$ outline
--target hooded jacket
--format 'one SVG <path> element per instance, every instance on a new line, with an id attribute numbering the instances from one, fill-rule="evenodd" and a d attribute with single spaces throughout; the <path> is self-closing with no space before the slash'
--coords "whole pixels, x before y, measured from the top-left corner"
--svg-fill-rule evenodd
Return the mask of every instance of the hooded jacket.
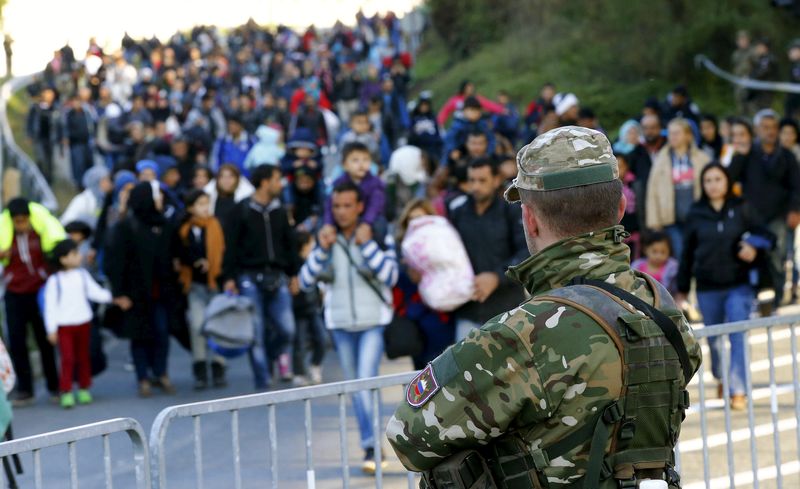
<path id="1" fill-rule="evenodd" d="M 93 229 L 96 227 L 98 218 L 100 214 L 105 197 L 100 187 L 101 180 L 109 176 L 109 172 L 105 167 L 99 166 L 94 166 L 85 172 L 82 181 L 85 190 L 73 198 L 60 218 L 60 222 L 64 225 L 74 221 L 81 221 L 87 224 Z"/>
<path id="2" fill-rule="evenodd" d="M 278 165 L 285 154 L 284 148 L 280 145 L 280 139 L 281 133 L 277 130 L 261 124 L 258 128 L 255 133 L 258 140 L 249 151 L 244 161 L 244 168 L 251 169 L 263 164 Z"/>

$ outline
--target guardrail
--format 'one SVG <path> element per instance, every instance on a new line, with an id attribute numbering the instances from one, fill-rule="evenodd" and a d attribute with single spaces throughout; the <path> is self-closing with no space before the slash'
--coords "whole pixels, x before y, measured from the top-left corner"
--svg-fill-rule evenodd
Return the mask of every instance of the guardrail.
<path id="1" fill-rule="evenodd" d="M 695 55 L 694 61 L 696 66 L 705 68 L 717 76 L 724 79 L 729 82 L 740 87 L 752 90 L 769 91 L 773 91 L 789 93 L 800 93 L 800 84 L 785 82 L 779 82 L 755 80 L 736 76 L 720 68 L 706 56 L 702 54 Z"/>
<path id="2" fill-rule="evenodd" d="M 58 209 L 58 202 L 49 185 L 40 171 L 36 163 L 17 145 L 7 117 L 7 104 L 15 92 L 27 86 L 35 81 L 35 75 L 27 75 L 13 78 L 4 83 L 0 89 L 0 138 L 2 138 L 2 151 L 0 151 L 0 175 L 3 175 L 7 168 L 16 168 L 20 173 L 21 180 L 20 185 L 21 196 L 40 203 L 52 211 Z M 6 198 L 2 194 L 2 188 L 0 184 L 0 207 Z"/>
<path id="3" fill-rule="evenodd" d="M 39 489 L 46 487 L 67 487 L 61 483 L 54 485 L 50 482 L 45 487 L 42 471 L 41 449 L 66 445 L 68 450 L 70 489 L 78 489 L 79 483 L 77 461 L 76 442 L 91 439 L 101 439 L 103 444 L 103 459 L 106 489 L 113 489 L 112 459 L 109 436 L 118 433 L 127 433 L 133 447 L 136 484 L 137 489 L 151 489 L 149 452 L 144 432 L 138 421 L 130 418 L 120 418 L 32 436 L 0 443 L 0 459 L 26 453 L 33 453 L 34 488 Z M 52 463 L 48 459 L 48 465 Z"/>
<path id="4" fill-rule="evenodd" d="M 711 471 L 708 420 L 710 402 L 707 395 L 706 376 L 710 358 L 705 357 L 693 382 L 697 387 L 699 397 L 697 406 L 691 412 L 700 416 L 700 437 L 703 467 L 703 484 L 684 485 L 684 489 L 698 487 L 712 488 L 720 486 L 723 478 L 727 478 L 731 488 L 748 483 L 758 489 L 763 474 L 769 473 L 770 478 L 775 478 L 779 489 L 783 487 L 785 465 L 782 461 L 782 450 L 780 436 L 783 422 L 779 417 L 780 410 L 779 395 L 793 393 L 793 411 L 791 415 L 795 420 L 796 449 L 792 463 L 800 459 L 800 370 L 798 366 L 798 354 L 796 326 L 800 323 L 800 315 L 772 317 L 711 326 L 694 330 L 697 338 L 711 338 L 766 329 L 766 337 L 759 340 L 767 345 L 766 354 L 768 386 L 757 393 L 752 379 L 754 367 L 751 361 L 751 346 L 745 341 L 744 355 L 747 422 L 746 435 L 749 445 L 749 454 L 751 470 L 750 476 L 736 473 L 737 462 L 734 447 L 735 442 L 744 440 L 734 440 L 730 397 L 729 356 L 730 347 L 727 341 L 721 341 L 722 403 L 725 431 L 725 456 L 728 470 L 725 477 L 712 480 Z M 782 333 L 782 339 L 789 339 L 791 359 L 788 363 L 791 367 L 791 384 L 779 384 L 777 378 L 775 344 L 775 328 L 789 330 Z M 767 471 L 759 465 L 759 453 L 764 456 L 763 450 L 758 448 L 758 433 L 770 432 L 770 427 L 773 438 L 772 457 L 776 464 Z M 769 414 L 770 422 L 762 426 L 756 426 L 755 398 L 757 394 L 769 399 Z M 681 453 L 681 443 L 675 453 L 679 457 Z"/>
<path id="5" fill-rule="evenodd" d="M 405 373 L 257 394 L 169 407 L 159 413 L 152 427 L 150 437 L 150 449 L 155 463 L 153 467 L 153 479 L 159 489 L 167 489 L 167 467 L 165 449 L 168 429 L 176 418 L 192 418 L 196 487 L 200 489 L 204 487 L 202 452 L 201 419 L 205 415 L 228 412 L 231 417 L 231 434 L 234 464 L 232 477 L 234 488 L 242 489 L 242 477 L 239 436 L 240 432 L 239 415 L 240 410 L 268 407 L 268 435 L 270 450 L 271 487 L 277 489 L 279 485 L 279 468 L 276 405 L 303 401 L 304 415 L 307 487 L 314 488 L 316 483 L 312 452 L 313 442 L 312 429 L 311 400 L 327 397 L 338 397 L 340 454 L 343 488 L 349 488 L 349 463 L 347 445 L 347 427 L 346 396 L 360 391 L 370 390 L 373 406 L 373 424 L 376 440 L 383 438 L 384 425 L 381 421 L 379 391 L 383 388 L 401 386 L 411 381 L 416 372 Z M 376 487 L 382 488 L 382 463 L 376 463 Z M 375 460 L 381 460 L 381 442 L 375 442 Z M 408 489 L 415 487 L 414 473 L 408 473 Z"/>

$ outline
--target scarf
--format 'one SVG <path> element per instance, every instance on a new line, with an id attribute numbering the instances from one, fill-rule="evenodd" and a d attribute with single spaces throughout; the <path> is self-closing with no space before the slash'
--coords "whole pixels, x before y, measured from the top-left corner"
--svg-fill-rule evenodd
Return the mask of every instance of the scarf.
<path id="1" fill-rule="evenodd" d="M 193 227 L 199 227 L 205 231 L 206 258 L 208 262 L 208 270 L 207 274 L 208 286 L 211 290 L 218 290 L 216 280 L 221 275 L 223 254 L 225 246 L 222 228 L 218 220 L 214 217 L 202 218 L 192 217 L 179 228 L 179 235 L 184 245 L 188 244 L 189 236 Z M 179 278 L 186 294 L 191 288 L 193 272 L 193 264 L 182 265 Z"/>

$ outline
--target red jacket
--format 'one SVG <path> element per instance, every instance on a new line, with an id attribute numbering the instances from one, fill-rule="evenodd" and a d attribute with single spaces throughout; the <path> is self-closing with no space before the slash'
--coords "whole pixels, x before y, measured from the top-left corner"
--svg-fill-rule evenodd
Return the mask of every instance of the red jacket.
<path id="1" fill-rule="evenodd" d="M 291 114 L 296 114 L 299 107 L 304 101 L 306 96 L 305 92 L 302 88 L 298 88 L 293 94 L 291 98 L 290 103 L 289 109 Z M 332 105 L 326 95 L 324 91 L 320 90 L 320 98 L 318 103 L 318 107 L 330 110 L 332 109 Z"/>
<path id="2" fill-rule="evenodd" d="M 11 255 L 9 262 L 5 269 L 4 273 L 7 283 L 6 289 L 10 292 L 20 294 L 30 294 L 37 293 L 44 284 L 47 278 L 46 262 L 39 235 L 32 231 L 25 235 L 15 234 L 10 251 Z"/>

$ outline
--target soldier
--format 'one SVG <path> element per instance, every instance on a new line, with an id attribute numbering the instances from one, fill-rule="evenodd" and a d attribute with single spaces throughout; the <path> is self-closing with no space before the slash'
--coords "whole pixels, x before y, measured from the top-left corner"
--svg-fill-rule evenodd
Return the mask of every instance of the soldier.
<path id="1" fill-rule="evenodd" d="M 511 202 L 521 201 L 526 240 L 532 256 L 508 271 L 508 275 L 523 284 L 533 297 L 515 309 L 499 315 L 444 352 L 419 373 L 407 388 L 406 398 L 387 425 L 387 438 L 406 469 L 424 472 L 420 488 L 560 488 L 679 487 L 679 477 L 674 468 L 674 448 L 689 399 L 685 389 L 701 362 L 701 351 L 688 324 L 669 295 L 654 279 L 630 269 L 628 247 L 622 243 L 627 233 L 618 225 L 626 207 L 616 161 L 607 138 L 599 131 L 567 125 L 539 136 L 517 155 L 518 175 L 504 195 Z"/>
<path id="2" fill-rule="evenodd" d="M 733 72 L 737 77 L 746 78 L 750 77 L 754 62 L 754 52 L 752 47 L 750 34 L 744 30 L 737 31 L 736 42 L 737 49 L 733 52 L 732 57 Z M 737 114 L 744 115 L 745 113 L 748 91 L 746 88 L 736 85 L 734 88 L 734 94 L 737 110 Z"/>

